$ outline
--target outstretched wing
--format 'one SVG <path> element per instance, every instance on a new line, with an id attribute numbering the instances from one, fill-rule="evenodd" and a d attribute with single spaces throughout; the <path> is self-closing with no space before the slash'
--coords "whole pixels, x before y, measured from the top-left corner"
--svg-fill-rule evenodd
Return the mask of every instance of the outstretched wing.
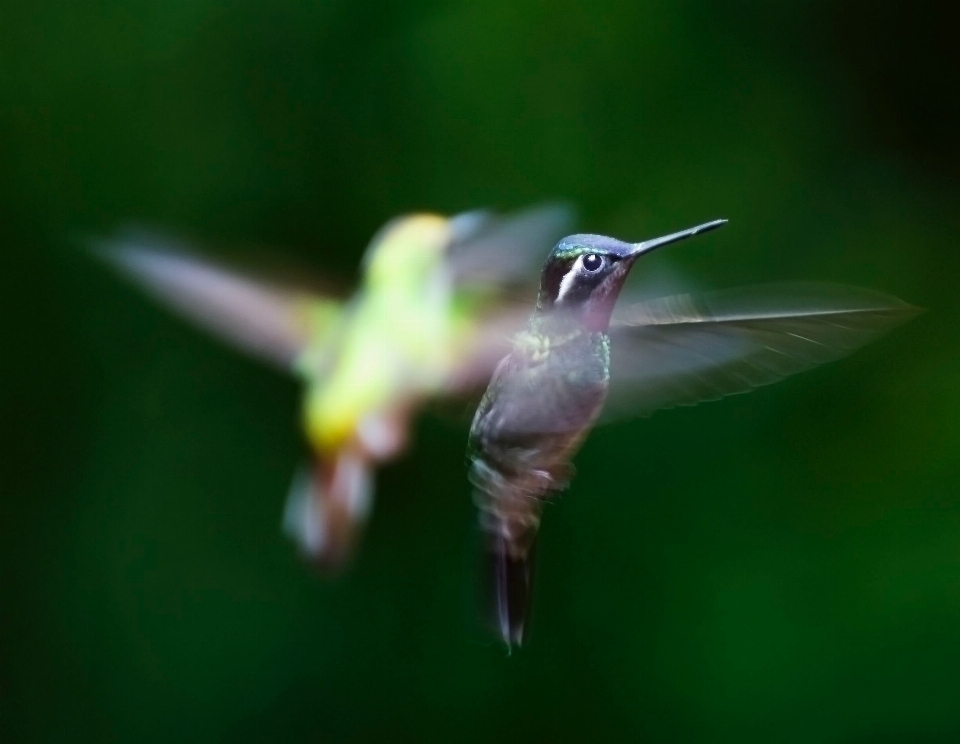
<path id="1" fill-rule="evenodd" d="M 525 326 L 530 314 L 530 305 L 535 298 L 540 269 L 544 258 L 555 244 L 570 231 L 574 222 L 575 210 L 565 203 L 551 203 L 528 208 L 504 217 L 483 209 L 451 217 L 452 239 L 446 259 L 446 265 L 458 291 L 458 306 L 471 320 L 473 341 L 454 366 L 445 385 L 448 396 L 479 396 L 500 360 L 510 351 L 513 336 Z"/>
<path id="2" fill-rule="evenodd" d="M 188 253 L 178 243 L 147 233 L 139 232 L 94 242 L 96 252 L 156 298 L 198 325 L 256 357 L 293 372 L 297 359 L 332 325 L 339 313 L 339 303 L 310 293 L 274 286 Z"/>
<path id="3" fill-rule="evenodd" d="M 658 409 L 693 404 L 745 392 L 848 354 L 917 314 L 921 310 L 880 292 L 838 285 L 816 284 L 772 284 L 707 293 L 700 297 L 684 294 L 629 305 L 615 316 L 611 329 L 611 387 L 603 419 L 649 414 Z"/>
<path id="4" fill-rule="evenodd" d="M 575 220 L 575 211 L 569 204 L 555 203 L 532 207 L 503 217 L 486 212 L 470 212 L 452 218 L 455 236 L 446 261 L 454 281 L 458 286 L 487 285 L 502 285 L 537 282 L 543 261 L 553 246 L 570 231 Z"/>

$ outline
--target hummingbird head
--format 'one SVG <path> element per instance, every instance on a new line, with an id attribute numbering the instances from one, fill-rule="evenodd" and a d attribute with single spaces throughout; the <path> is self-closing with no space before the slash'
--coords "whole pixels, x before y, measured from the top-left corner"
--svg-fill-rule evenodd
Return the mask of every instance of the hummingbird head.
<path id="1" fill-rule="evenodd" d="M 727 220 L 720 219 L 658 238 L 637 243 L 627 243 L 610 237 L 588 234 L 577 234 L 562 239 L 552 250 L 543 267 L 537 306 L 539 312 L 561 312 L 575 318 L 591 331 L 606 331 L 616 300 L 631 268 L 638 257 L 654 249 L 722 226 Z"/>
<path id="2" fill-rule="evenodd" d="M 440 265 L 451 238 L 451 221 L 438 215 L 426 214 L 414 214 L 393 220 L 383 227 L 372 240 L 365 257 L 366 282 L 368 286 L 385 287 L 407 286 L 420 287 L 431 278 Z"/>

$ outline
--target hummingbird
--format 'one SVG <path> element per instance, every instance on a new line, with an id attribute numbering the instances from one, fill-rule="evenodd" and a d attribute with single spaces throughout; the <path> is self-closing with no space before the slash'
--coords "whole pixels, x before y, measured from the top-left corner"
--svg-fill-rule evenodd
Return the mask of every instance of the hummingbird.
<path id="1" fill-rule="evenodd" d="M 829 284 L 777 284 L 711 293 L 701 297 L 683 294 L 635 302 L 619 312 L 616 305 L 625 281 L 638 259 L 655 249 L 719 228 L 727 222 L 720 219 L 654 239 L 632 244 L 600 235 L 580 234 L 562 238 L 549 253 L 542 268 L 536 306 L 525 328 L 516 335 L 511 351 L 498 364 L 474 415 L 468 442 L 469 471 L 483 542 L 483 620 L 509 649 L 524 643 L 529 629 L 536 546 L 544 504 L 567 488 L 573 474 L 572 460 L 593 427 L 603 421 L 718 398 L 774 382 L 788 375 L 844 355 L 919 312 L 916 308 L 879 292 Z"/>
<path id="2" fill-rule="evenodd" d="M 510 309 L 515 290 L 535 283 L 541 246 L 562 236 L 570 226 L 573 211 L 566 205 L 549 203 L 505 217 L 481 210 L 449 217 L 423 213 L 393 219 L 376 234 L 364 255 L 362 283 L 348 300 L 275 282 L 200 257 L 182 243 L 143 232 L 129 232 L 94 244 L 98 253 L 159 301 L 225 341 L 297 378 L 303 387 L 302 424 L 313 462 L 295 475 L 283 511 L 282 528 L 321 572 L 336 573 L 347 564 L 370 512 L 376 468 L 398 457 L 407 446 L 413 416 L 433 399 L 462 397 L 482 388 L 524 316 Z"/>

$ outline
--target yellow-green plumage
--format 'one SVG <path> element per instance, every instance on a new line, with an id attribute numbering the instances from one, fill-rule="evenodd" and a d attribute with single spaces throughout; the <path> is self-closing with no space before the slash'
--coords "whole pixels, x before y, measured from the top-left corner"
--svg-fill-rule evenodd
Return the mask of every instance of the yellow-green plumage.
<path id="1" fill-rule="evenodd" d="M 374 467 L 399 455 L 407 442 L 410 419 L 424 403 L 436 397 L 462 394 L 486 379 L 516 320 L 505 308 L 503 290 L 523 273 L 522 258 L 543 241 L 557 238 L 570 217 L 566 208 L 544 207 L 506 219 L 475 213 L 450 218 L 422 213 L 393 220 L 378 233 L 365 254 L 361 286 L 344 302 L 257 280 L 194 257 L 154 237 L 142 235 L 108 242 L 102 252 L 147 290 L 184 315 L 256 356 L 273 361 L 303 380 L 303 425 L 315 462 L 295 479 L 284 515 L 284 527 L 307 555 L 324 568 L 339 568 L 349 555 L 371 504 Z M 485 273 L 487 257 L 511 271 Z"/>

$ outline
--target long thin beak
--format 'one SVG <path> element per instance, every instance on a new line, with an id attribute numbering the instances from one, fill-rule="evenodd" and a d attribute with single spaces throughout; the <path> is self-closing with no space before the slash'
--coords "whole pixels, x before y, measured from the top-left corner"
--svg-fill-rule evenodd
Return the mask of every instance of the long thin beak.
<path id="1" fill-rule="evenodd" d="M 672 243 L 704 233 L 720 227 L 727 223 L 727 219 L 717 219 L 698 226 L 677 232 L 661 237 L 634 244 L 633 249 L 629 255 L 630 259 L 634 259 L 661 246 Z"/>

